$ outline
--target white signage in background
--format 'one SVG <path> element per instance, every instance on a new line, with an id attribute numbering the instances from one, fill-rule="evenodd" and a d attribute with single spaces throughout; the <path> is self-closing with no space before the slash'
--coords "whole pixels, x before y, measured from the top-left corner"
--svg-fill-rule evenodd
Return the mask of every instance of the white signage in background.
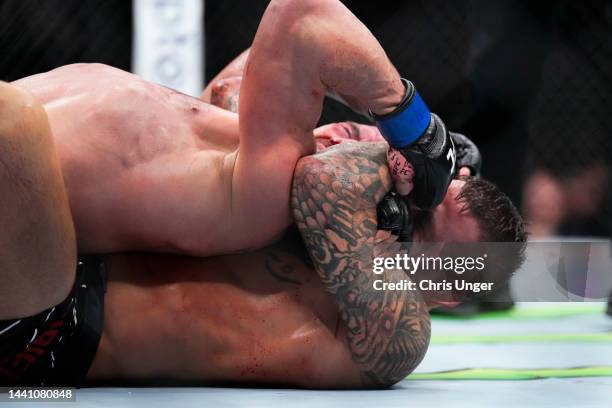
<path id="1" fill-rule="evenodd" d="M 203 25 L 204 17 L 204 0 L 134 0 L 133 5 L 134 16 L 133 57 L 132 62 L 133 72 L 142 77 L 153 82 L 175 89 L 192 96 L 199 96 L 203 89 L 204 67 L 203 45 L 204 41 Z"/>

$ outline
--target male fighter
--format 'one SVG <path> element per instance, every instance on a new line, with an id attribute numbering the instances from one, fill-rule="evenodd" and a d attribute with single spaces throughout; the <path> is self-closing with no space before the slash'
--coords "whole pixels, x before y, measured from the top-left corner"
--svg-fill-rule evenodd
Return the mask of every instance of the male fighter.
<path id="1" fill-rule="evenodd" d="M 76 228 L 79 250 L 94 253 L 130 250 L 170 251 L 203 256 L 265 245 L 280 235 L 290 223 L 289 190 L 295 164 L 300 157 L 314 152 L 313 130 L 318 120 L 326 92 L 333 91 L 349 101 L 354 109 L 364 112 L 386 113 L 400 102 L 405 92 L 400 77 L 371 33 L 340 2 L 331 0 L 272 1 L 263 17 L 246 64 L 238 115 L 216 108 L 201 101 L 144 81 L 128 73 L 105 66 L 74 65 L 20 80 L 14 84 L 26 89 L 42 102 L 56 146 Z"/>
<path id="2" fill-rule="evenodd" d="M 165 88 L 149 83 L 126 72 L 99 65 L 72 65 L 17 81 L 15 85 L 27 90 L 43 104 L 44 112 L 32 110 L 20 113 L 24 122 L 41 121 L 35 126 L 46 126 L 46 113 L 54 143 L 46 154 L 57 155 L 66 187 L 80 252 L 99 253 L 133 250 L 173 252 L 204 256 L 259 247 L 278 237 L 291 222 L 288 197 L 291 178 L 298 158 L 314 152 L 313 130 L 319 118 L 325 93 L 330 92 L 340 96 L 359 112 L 385 115 L 401 102 L 407 91 L 398 74 L 370 32 L 339 1 L 325 0 L 273 1 L 264 15 L 244 69 L 239 116 Z M 28 98 L 15 89 L 14 98 Z M 437 188 L 440 199 L 447 188 Z"/>
<path id="3" fill-rule="evenodd" d="M 426 352 L 429 336 L 428 308 L 453 299 L 453 293 L 373 290 L 372 257 L 396 255 L 392 235 L 377 230 L 376 206 L 391 187 L 385 143 L 353 144 L 345 143 L 301 161 L 296 171 L 291 199 L 293 212 L 312 263 L 303 249 L 302 240 L 291 234 L 272 246 L 254 252 L 205 258 L 147 254 L 108 255 L 98 259 L 84 259 L 78 270 L 74 287 L 66 301 L 29 318 L 0 322 L 0 376 L 2 384 L 92 384 L 113 381 L 126 384 L 161 381 L 175 383 L 248 383 L 322 388 L 343 387 L 385 387 L 399 381 L 415 368 Z M 489 183 L 481 179 L 455 180 L 429 222 L 416 222 L 414 240 L 471 241 L 477 240 L 524 241 L 523 223 L 509 200 Z M 21 251 L 24 266 L 46 261 L 35 256 L 37 247 L 46 237 L 26 242 L 4 233 L 3 250 Z M 61 279 L 72 281 L 75 277 L 55 275 L 21 290 L 23 298 L 43 296 L 63 285 Z M 28 186 L 14 185 L 16 194 L 30 194 L 30 200 L 41 199 L 37 192 L 44 188 L 42 181 Z M 388 283 L 411 278 L 401 270 L 390 270 L 383 277 Z M 20 303 L 2 304 L 3 313 L 19 313 Z M 66 234 L 54 236 L 58 244 L 75 238 Z M 505 279 L 517 264 L 518 260 L 503 272 Z M 14 279 L 1 268 L 4 283 Z M 27 158 L 32 166 L 37 158 Z"/>
<path id="4" fill-rule="evenodd" d="M 226 140 L 211 139 L 211 140 L 173 139 L 168 137 L 153 140 L 162 142 L 164 149 L 155 150 L 158 146 L 151 146 L 145 142 L 136 149 L 107 150 L 108 161 L 101 163 L 99 170 L 104 167 L 116 187 L 108 187 L 102 181 L 94 185 L 95 178 L 87 174 L 88 167 L 79 161 L 92 156 L 75 154 L 82 148 L 80 153 L 86 153 L 83 143 L 91 149 L 88 143 L 76 138 L 76 135 L 65 145 L 60 162 L 54 151 L 53 139 L 44 112 L 71 105 L 78 112 L 84 115 L 83 117 L 110 114 L 111 118 L 106 121 L 101 119 L 99 123 L 107 126 L 89 129 L 87 126 L 77 127 L 85 135 L 88 129 L 99 136 L 92 141 L 98 144 L 97 151 L 109 149 L 109 146 L 104 144 L 108 137 L 114 147 L 118 137 L 128 134 L 128 141 L 139 142 L 141 127 L 132 132 L 129 127 L 133 123 L 124 121 L 126 133 L 118 132 L 115 127 L 121 122 L 111 116 L 118 113 L 112 110 L 93 111 L 84 109 L 77 102 L 83 102 L 79 93 L 72 94 L 72 98 L 54 99 L 48 103 L 44 110 L 28 94 L 17 88 L 3 85 L 0 99 L 2 108 L 2 122 L 0 128 L 2 151 L 11 153 L 2 156 L 2 172 L 0 173 L 2 196 L 5 197 L 7 211 L 2 214 L 3 234 L 0 235 L 0 251 L 2 251 L 2 268 L 3 286 L 0 294 L 0 319 L 5 319 L 0 329 L 0 345 L 3 347 L 0 361 L 4 378 L 21 383 L 72 383 L 80 381 L 89 370 L 89 378 L 126 377 L 131 379 L 137 378 L 168 377 L 177 379 L 205 380 L 240 380 L 235 365 L 226 366 L 231 355 L 237 359 L 243 359 L 236 349 L 215 349 L 209 352 L 199 347 L 205 346 L 221 346 L 225 342 L 229 345 L 230 337 L 215 342 L 214 336 L 226 329 L 229 336 L 236 326 L 232 326 L 229 321 L 218 321 L 220 327 L 214 328 L 216 319 L 222 315 L 208 313 L 198 307 L 197 310 L 185 310 L 181 317 L 165 314 L 168 311 L 162 303 L 159 309 L 151 307 L 153 304 L 168 302 L 182 310 L 183 302 L 195 302 L 204 292 L 188 293 L 183 290 L 187 287 L 197 287 L 197 283 L 214 275 L 215 272 L 232 272 L 232 267 L 223 269 L 219 263 L 233 262 L 233 268 L 241 267 L 240 260 L 247 256 L 236 257 L 236 261 L 230 260 L 234 258 L 212 258 L 208 260 L 176 259 L 163 267 L 167 286 L 155 278 L 156 272 L 148 267 L 143 269 L 134 263 L 121 268 L 121 257 L 110 257 L 103 261 L 109 268 L 112 280 L 109 281 L 108 308 L 106 310 L 107 324 L 102 326 L 101 312 L 104 299 L 104 277 L 99 269 L 97 261 L 85 260 L 80 265 L 75 280 L 74 264 L 76 256 L 75 236 L 68 206 L 68 195 L 63 182 L 60 167 L 64 170 L 64 175 L 70 173 L 73 178 L 82 182 L 74 184 L 67 180 L 66 185 L 72 199 L 76 185 L 84 189 L 82 191 L 76 189 L 77 197 L 80 192 L 84 198 L 98 196 L 106 197 L 101 201 L 80 199 L 87 204 L 81 207 L 83 213 L 80 215 L 87 220 L 87 210 L 105 209 L 130 205 L 129 199 L 142 201 L 144 195 L 144 206 L 139 210 L 145 215 L 144 219 L 152 222 L 165 213 L 145 199 L 154 197 L 144 193 L 155 189 L 167 188 L 165 194 L 186 192 L 186 188 L 172 191 L 168 186 L 173 183 L 185 182 L 184 174 L 192 176 L 189 180 L 198 186 L 196 177 L 207 174 L 197 167 L 210 162 L 209 160 L 200 160 L 196 153 L 190 167 L 195 167 L 193 175 L 189 166 L 179 166 L 185 173 L 173 174 L 174 165 L 184 164 L 179 161 L 178 156 L 185 160 L 185 145 L 197 152 L 200 147 L 214 146 L 210 150 L 225 158 L 222 147 Z M 350 357 L 353 365 L 348 368 L 360 378 L 363 373 L 369 379 L 356 382 L 356 377 L 349 378 L 346 372 L 336 374 L 321 382 L 321 386 L 388 385 L 407 372 L 418 362 L 421 346 L 414 346 L 408 354 L 401 355 L 399 371 L 388 371 L 374 367 L 372 361 L 364 362 L 354 354 L 354 348 L 363 345 L 359 340 L 353 345 L 354 323 L 344 317 L 353 315 L 344 313 L 344 305 L 336 298 L 338 309 L 334 306 L 324 310 L 336 316 L 339 309 L 342 319 L 337 319 L 333 338 L 339 340 L 329 345 L 336 347 L 331 350 L 330 357 L 336 356 L 339 359 L 343 356 L 333 353 L 334 350 L 339 353 L 343 350 L 344 357 Z M 354 201 L 357 192 L 360 198 L 376 204 L 380 198 L 380 192 L 389 188 L 388 174 L 386 172 L 385 144 L 377 149 L 371 147 L 379 159 L 374 174 L 364 166 L 364 176 L 371 187 L 382 183 L 384 188 L 376 188 L 370 192 L 352 189 L 362 183 L 351 183 L 348 171 L 344 170 L 341 177 L 335 178 L 322 172 L 316 173 L 326 182 L 316 184 L 325 186 L 329 182 L 330 190 L 324 197 L 336 200 L 334 197 L 346 197 L 353 205 L 345 207 L 345 201 L 334 202 L 334 207 L 340 211 L 337 215 L 341 218 L 345 216 L 344 211 L 360 215 L 357 220 L 349 220 L 348 224 L 356 228 L 355 233 L 363 234 L 371 229 L 371 220 L 362 213 L 372 205 Z M 451 185 L 446 206 L 444 203 L 434 211 L 436 213 L 428 227 L 419 229 L 421 236 L 431 240 L 467 240 L 470 241 L 491 238 L 491 234 L 485 234 L 480 230 L 481 226 L 474 216 L 481 207 L 469 205 L 470 211 L 466 211 L 457 199 L 459 190 L 464 191 L 465 187 Z M 321 8 L 315 7 L 316 12 L 294 15 L 293 20 L 290 18 L 295 8 L 281 7 L 271 8 L 270 14 L 285 17 L 276 22 L 278 25 L 290 21 L 290 28 L 305 29 L 315 27 L 307 25 L 314 20 L 316 27 L 320 28 L 325 19 L 316 19 Z M 169 227 L 177 223 L 184 231 L 193 226 L 188 221 L 198 220 L 194 218 L 181 218 L 183 211 L 190 214 L 190 198 L 198 198 L 199 189 L 190 190 L 192 195 L 181 196 L 184 201 L 174 202 L 173 223 L 158 222 L 157 228 L 149 227 L 163 237 Z M 157 101 L 165 101 L 161 106 L 175 108 L 173 113 L 178 117 L 193 114 L 186 100 L 170 91 L 152 87 Z M 262 127 L 270 132 L 267 134 L 292 136 L 280 143 L 289 153 L 300 150 L 296 146 L 303 141 L 295 136 L 303 133 L 302 126 L 288 126 L 284 133 L 272 126 L 270 121 L 263 122 Z M 316 383 L 307 378 L 300 380 L 300 374 L 304 369 L 293 374 L 299 376 L 292 378 L 289 372 L 274 371 L 273 374 L 260 376 L 258 372 L 254 378 L 246 377 L 243 380 L 275 382 L 284 377 L 284 382 L 314 386 Z M 227 278 L 229 284 L 211 287 L 211 299 L 215 293 L 225 293 L 228 299 L 232 298 L 232 290 L 246 287 L 243 285 L 246 283 L 244 275 L 234 276 L 228 273 Z M 288 96 L 286 102 L 290 107 L 277 113 L 285 113 L 281 121 L 301 121 L 300 113 L 306 116 L 313 113 L 304 109 L 304 105 L 293 106 L 294 103 Z M 344 243 L 336 241 L 343 235 L 336 232 L 336 237 L 330 238 L 342 255 L 347 249 L 354 249 L 354 242 L 363 244 L 372 241 L 368 234 L 357 240 L 352 239 Z M 360 258 L 360 254 L 352 253 L 343 255 L 344 260 L 356 260 L 356 266 L 346 269 L 351 274 L 346 282 L 352 281 L 356 276 L 368 276 L 357 271 L 368 263 Z M 274 322 L 279 325 L 270 331 L 291 342 L 300 332 L 296 332 L 295 327 L 280 327 L 280 322 L 287 321 L 290 315 Z M 167 136 L 170 127 L 181 130 L 182 122 L 155 123 L 156 116 L 150 116 L 151 131 L 159 131 Z M 250 291 L 255 294 L 257 299 L 265 299 L 264 294 L 274 289 L 253 281 L 244 294 L 246 300 Z M 307 328 L 307 322 L 316 322 L 317 312 L 323 312 L 316 307 L 325 305 L 323 303 L 313 305 L 314 313 L 295 316 L 301 329 Z M 307 216 L 299 223 L 311 253 L 314 249 L 312 243 L 320 239 L 313 240 L 304 225 L 316 232 L 317 224 L 309 225 Z M 111 293 L 119 293 L 120 290 L 112 289 L 115 282 L 121 288 L 123 284 L 144 290 L 141 292 L 128 293 L 114 301 Z M 329 216 L 330 203 L 322 203 L 320 214 L 315 214 L 316 207 L 309 208 L 315 214 L 314 220 L 320 224 Z M 114 214 L 116 219 L 95 220 L 101 224 L 112 222 L 129 226 L 121 231 L 127 231 L 128 239 L 131 219 Z M 157 343 L 151 337 L 153 332 L 146 329 L 160 329 L 159 342 L 161 349 L 155 349 L 158 359 L 152 358 L 147 349 Z M 143 111 L 134 106 L 126 111 L 135 115 L 159 114 L 159 105 L 146 106 L 152 109 Z M 251 324 L 260 322 L 251 318 L 261 317 L 261 314 L 238 316 L 240 322 L 245 317 L 250 319 L 249 323 L 244 323 L 242 335 L 254 330 Z M 337 285 L 329 285 L 329 273 L 324 271 L 323 266 L 316 267 L 328 290 L 337 294 Z M 481 188 L 481 195 L 486 198 L 483 202 L 500 203 L 499 197 L 495 198 L 490 188 Z M 172 235 L 165 235 L 166 239 L 157 246 L 147 247 L 148 249 L 173 249 Z M 63 120 L 59 115 L 51 129 L 71 128 L 68 115 Z M 176 345 L 179 354 L 167 354 L 174 359 L 172 362 L 165 361 L 159 350 L 171 350 L 172 345 Z M 351 91 L 342 92 L 344 82 L 330 81 L 337 86 L 334 89 L 346 99 L 350 99 Z M 398 301 L 383 310 L 396 310 L 397 313 L 392 315 L 399 318 L 403 312 L 397 308 L 405 303 Z M 260 201 L 254 201 L 255 204 L 268 203 L 270 197 L 261 197 L 261 191 L 250 191 Z M 516 221 L 500 225 L 510 228 L 511 239 L 516 239 Z M 129 90 L 144 84 L 132 82 L 132 88 L 130 88 L 130 81 L 123 81 L 121 85 Z M 150 295 L 157 300 L 143 307 L 142 303 L 137 303 Z M 254 258 L 245 263 L 245 273 L 252 273 Z M 212 275 L 206 273 L 206 268 L 197 262 L 214 262 L 208 265 L 216 269 L 210 272 Z M 352 164 L 351 157 L 343 157 L 335 168 L 342 169 L 341 163 Z M 397 322 L 385 323 L 382 328 L 389 328 L 388 336 L 396 332 L 392 329 Z M 240 168 L 239 159 L 243 153 L 242 139 L 234 173 Z M 260 340 L 261 344 L 268 344 L 269 350 L 278 350 L 279 347 L 272 347 L 271 339 Z M 175 364 L 177 360 L 196 365 L 186 365 L 181 372 Z M 288 361 L 282 358 L 268 361 L 282 363 L 275 367 L 285 367 Z M 372 347 L 379 357 L 383 351 L 378 342 Z M 138 355 L 143 358 L 133 365 L 127 359 Z M 198 344 L 180 344 L 180 339 L 186 340 L 187 336 Z M 268 156 L 261 146 L 253 148 L 265 158 Z M 74 67 L 72 72 L 83 70 L 82 75 L 88 75 L 86 67 Z M 132 93 L 136 107 L 139 95 L 142 96 L 138 89 Z M 200 365 L 207 361 L 216 371 L 206 371 L 208 369 Z M 111 72 L 107 78 L 126 76 L 119 72 Z M 370 147 L 349 153 L 365 155 Z M 147 257 L 136 258 L 136 263 L 148 264 Z M 337 3 L 321 2 L 334 10 L 338 7 Z M 96 360 L 90 370 L 88 365 L 97 349 Z M 181 275 L 181 265 L 194 265 Z M 99 349 L 96 346 L 102 329 L 104 336 Z M 375 93 L 371 99 L 380 101 L 386 98 Z M 342 331 L 345 324 L 352 334 L 344 336 Z M 243 228 L 253 225 L 252 220 L 244 220 Z M 153 260 L 155 265 L 164 265 L 163 258 Z M 154 325 L 148 327 L 143 317 L 150 318 Z M 258 339 L 251 336 L 248 344 L 258 344 Z M 135 119 L 138 125 L 148 122 L 141 117 Z M 267 160 L 268 166 L 279 164 L 278 160 Z M 190 231 L 202 233 L 202 224 Z M 44 81 L 40 83 L 42 99 L 44 100 Z M 326 296 L 321 285 L 315 293 Z M 186 319 L 187 326 L 172 326 Z M 390 342 L 389 347 L 405 347 L 401 344 Z M 387 109 L 376 110 L 376 107 L 372 108 L 374 113 L 384 113 Z M 307 198 L 302 202 L 310 207 L 312 200 Z M 165 182 L 158 185 L 154 176 L 161 178 Z M 140 215 L 132 208 L 131 216 L 137 218 Z M 244 92 L 247 87 L 249 68 L 246 73 Z M 361 167 L 353 164 L 350 171 L 360 170 Z M 310 2 L 299 2 L 300 6 L 312 6 Z M 257 39 L 253 48 L 253 55 L 257 55 Z M 146 167 L 149 162 L 156 161 L 156 166 Z M 362 287 L 352 294 L 365 293 Z M 129 317 L 132 311 L 144 313 Z M 230 312 L 231 307 L 224 307 L 223 313 Z M 145 330 L 138 335 L 130 330 Z M 171 289 L 158 291 L 160 285 Z M 509 210 L 513 207 L 503 204 L 501 207 Z M 230 197 L 237 194 L 232 186 Z M 352 83 L 358 90 L 362 83 Z M 194 356 L 201 356 L 203 360 L 195 361 Z M 183 330 L 192 323 L 191 329 L 195 331 Z M 403 95 L 407 95 L 407 87 L 403 87 Z M 362 175 L 358 171 L 353 176 L 359 178 Z M 193 128 L 197 123 L 186 121 Z M 252 172 L 243 176 L 247 178 L 254 175 Z M 379 181 L 375 181 L 372 175 L 378 175 Z M 50 83 L 51 88 L 57 87 L 57 83 Z M 324 361 L 316 360 L 313 363 L 323 364 Z M 78 114 L 71 117 L 78 122 Z M 207 158 L 214 162 L 214 154 Z M 110 238 L 124 238 L 120 234 Z M 294 116 L 287 114 L 297 109 Z M 304 15 L 312 18 L 302 21 Z M 142 102 L 150 102 L 151 99 L 141 99 Z M 138 168 L 131 173 L 123 171 Z M 375 311 L 373 303 L 368 310 Z M 182 356 L 178 355 L 184 350 L 187 354 Z M 309 186 L 307 179 L 304 179 L 304 185 Z M 319 75 L 329 73 L 324 69 Z M 127 201 L 116 203 L 119 198 Z M 350 298 L 361 301 L 359 296 Z M 400 338 L 406 340 L 406 332 Z M 324 347 L 320 340 L 315 343 Z M 114 357 L 126 362 L 115 361 Z M 212 173 L 221 176 L 223 172 Z M 110 200 L 113 206 L 103 200 Z M 313 236 L 320 236 L 321 230 Z M 244 95 L 240 106 L 244 105 Z M 515 221 L 516 217 L 506 217 Z M 192 251 L 197 253 L 202 247 Z M 326 261 L 315 256 L 318 261 Z M 193 319 L 203 319 L 196 323 Z M 251 141 L 245 144 L 252 147 Z M 185 250 L 189 247 L 176 247 Z M 418 233 L 412 235 L 416 240 Z M 257 306 L 253 303 L 246 307 Z M 307 139 L 312 144 L 312 137 Z M 117 313 L 124 316 L 117 318 Z M 136 344 L 142 349 L 135 349 Z M 264 88 L 263 93 L 270 92 Z M 130 309 L 124 312 L 123 307 Z M 444 222 L 454 220 L 454 223 Z M 137 242 L 128 240 L 122 242 Z M 329 248 L 331 246 L 322 241 Z M 160 321 L 156 316 L 159 313 Z M 278 180 L 272 182 L 273 186 Z M 96 194 L 90 192 L 96 190 Z M 112 326 L 116 322 L 118 326 Z"/>
<path id="5" fill-rule="evenodd" d="M 72 268 L 75 246 L 67 197 L 62 185 L 58 160 L 48 153 L 52 146 L 50 132 L 43 121 L 23 121 L 24 113 L 44 116 L 42 109 L 18 89 L 6 86 L 2 105 L 5 114 L 0 131 L 4 150 L 13 153 L 2 158 L 2 196 L 14 198 L 14 205 L 6 207 L 1 241 L 3 294 L 0 298 L 0 376 L 2 384 L 78 384 L 118 380 L 124 383 L 159 380 L 205 383 L 222 382 L 261 383 L 311 387 L 366 387 L 391 385 L 413 370 L 426 351 L 429 328 L 427 307 L 455 299 L 451 293 L 373 292 L 370 260 L 374 254 L 392 257 L 397 251 L 388 232 L 377 232 L 376 208 L 391 184 L 386 155 L 387 143 L 343 144 L 301 163 L 294 176 L 293 211 L 315 265 L 310 264 L 298 237 L 289 235 L 273 246 L 255 252 L 198 259 L 166 255 L 136 254 L 81 259 L 76 275 Z M 453 180 L 442 203 L 427 216 L 416 214 L 414 233 L 401 230 L 415 241 L 524 241 L 521 219 L 508 199 L 483 179 Z M 57 303 L 50 301 L 63 286 L 73 283 L 69 295 Z M 409 277 L 400 271 L 388 271 L 387 282 Z M 506 278 L 515 265 L 510 263 L 502 273 Z"/>

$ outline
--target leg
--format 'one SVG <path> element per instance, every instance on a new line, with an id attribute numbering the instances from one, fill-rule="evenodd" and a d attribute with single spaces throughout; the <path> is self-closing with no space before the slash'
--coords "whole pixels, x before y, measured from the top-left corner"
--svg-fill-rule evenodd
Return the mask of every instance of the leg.
<path id="1" fill-rule="evenodd" d="M 232 235 L 242 240 L 242 248 L 264 244 L 282 231 L 292 220 L 289 209 L 289 191 L 295 165 L 300 157 L 314 152 L 313 130 L 320 116 L 324 95 L 328 91 L 337 93 L 356 110 L 364 112 L 369 108 L 378 113 L 390 111 L 402 98 L 404 90 L 399 75 L 372 34 L 338 1 L 330 0 L 271 1 L 261 22 L 245 68 L 240 98 L 240 150 L 237 157 L 232 179 L 232 224 L 236 229 Z"/>
<path id="2" fill-rule="evenodd" d="M 0 82 L 0 199 L 2 203 L 0 214 L 0 273 L 3 281 L 0 287 L 0 320 L 14 319 L 33 315 L 61 302 L 67 297 L 73 284 L 76 264 L 76 246 L 73 226 L 65 189 L 46 114 L 39 103 L 28 93 L 21 88 Z"/>

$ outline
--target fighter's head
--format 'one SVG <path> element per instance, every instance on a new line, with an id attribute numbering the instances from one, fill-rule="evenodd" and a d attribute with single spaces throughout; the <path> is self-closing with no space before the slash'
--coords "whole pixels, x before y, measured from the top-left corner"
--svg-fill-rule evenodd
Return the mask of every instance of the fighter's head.
<path id="1" fill-rule="evenodd" d="M 447 244 L 443 252 L 435 255 L 451 255 L 457 257 L 476 254 L 480 251 L 497 252 L 490 253 L 486 269 L 477 275 L 472 275 L 472 279 L 495 282 L 495 287 L 506 285 L 513 272 L 523 263 L 526 237 L 524 223 L 512 201 L 492 183 L 481 178 L 465 178 L 453 180 L 442 203 L 430 212 L 416 212 L 415 217 L 415 227 L 413 242 L 441 242 Z M 445 291 L 445 293 L 430 292 L 426 297 L 429 304 L 446 304 L 463 299 L 455 293 Z M 464 244 L 473 242 L 504 243 L 509 244 L 481 246 Z M 437 276 L 438 280 L 452 278 L 453 274 Z M 461 253 L 466 250 L 471 253 Z"/>
<path id="2" fill-rule="evenodd" d="M 413 236 L 413 241 L 436 242 L 525 242 L 526 236 L 523 221 L 512 201 L 492 183 L 484 179 L 469 177 L 453 180 L 442 203 L 431 211 L 416 211 L 415 216 L 415 230 Z"/>

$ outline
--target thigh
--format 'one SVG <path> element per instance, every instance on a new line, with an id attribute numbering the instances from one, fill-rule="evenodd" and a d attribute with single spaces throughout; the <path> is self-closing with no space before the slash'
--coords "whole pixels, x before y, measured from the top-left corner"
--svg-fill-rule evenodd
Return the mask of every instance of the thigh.
<path id="1" fill-rule="evenodd" d="M 32 315 L 61 302 L 66 298 L 73 284 L 76 264 L 76 249 L 73 225 L 63 180 L 47 117 L 42 107 L 30 93 L 16 86 L 0 82 L 0 198 L 2 205 L 0 216 L 0 277 L 2 281 L 0 288 L 0 320 L 13 319 Z"/>

